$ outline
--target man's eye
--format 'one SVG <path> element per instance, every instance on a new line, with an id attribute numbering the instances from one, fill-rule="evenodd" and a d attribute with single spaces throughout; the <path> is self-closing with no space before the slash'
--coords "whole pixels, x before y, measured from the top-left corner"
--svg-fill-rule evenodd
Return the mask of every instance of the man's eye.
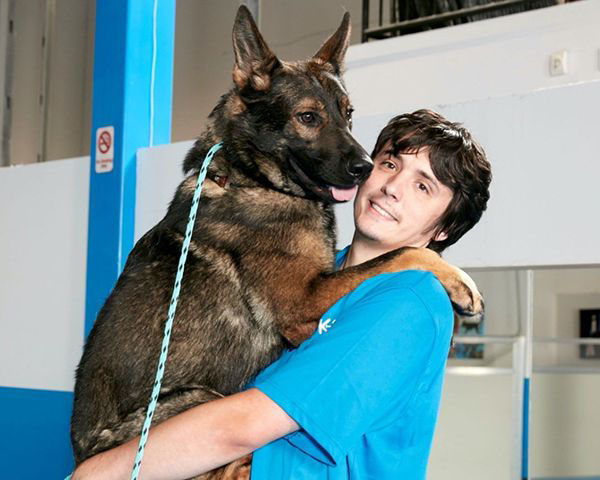
<path id="1" fill-rule="evenodd" d="M 317 118 L 315 113 L 311 112 L 303 112 L 298 114 L 298 118 L 300 122 L 306 125 L 311 125 L 315 123 Z"/>
<path id="2" fill-rule="evenodd" d="M 428 193 L 429 191 L 428 187 L 424 184 L 423 183 L 419 183 L 418 186 L 419 190 L 425 193 Z"/>
<path id="3" fill-rule="evenodd" d="M 396 167 L 396 166 L 393 162 L 389 161 L 384 161 L 382 164 L 387 168 L 391 169 L 395 169 Z"/>

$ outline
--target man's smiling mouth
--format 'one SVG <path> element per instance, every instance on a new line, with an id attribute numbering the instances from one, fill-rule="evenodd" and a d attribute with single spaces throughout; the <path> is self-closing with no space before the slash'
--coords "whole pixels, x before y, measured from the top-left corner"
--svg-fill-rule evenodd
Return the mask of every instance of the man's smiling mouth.
<path id="1" fill-rule="evenodd" d="M 371 208 L 378 214 L 384 218 L 389 220 L 396 221 L 397 221 L 397 219 L 387 211 L 372 201 L 369 201 Z"/>

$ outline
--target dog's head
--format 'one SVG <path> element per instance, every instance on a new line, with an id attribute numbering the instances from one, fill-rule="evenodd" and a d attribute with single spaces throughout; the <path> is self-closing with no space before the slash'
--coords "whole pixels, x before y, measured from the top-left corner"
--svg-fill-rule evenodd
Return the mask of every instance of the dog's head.
<path id="1" fill-rule="evenodd" d="M 245 163 L 251 163 L 256 172 L 276 187 L 299 195 L 331 202 L 350 200 L 358 184 L 368 176 L 372 168 L 372 162 L 367 153 L 352 136 L 351 131 L 353 110 L 341 76 L 345 54 L 349 43 L 350 31 L 349 13 L 345 14 L 337 31 L 329 38 L 312 58 L 298 62 L 285 62 L 278 59 L 265 42 L 246 7 L 241 6 L 238 11 L 233 30 L 235 62 L 233 73 L 234 87 L 214 113 L 214 126 L 227 146 Z"/>

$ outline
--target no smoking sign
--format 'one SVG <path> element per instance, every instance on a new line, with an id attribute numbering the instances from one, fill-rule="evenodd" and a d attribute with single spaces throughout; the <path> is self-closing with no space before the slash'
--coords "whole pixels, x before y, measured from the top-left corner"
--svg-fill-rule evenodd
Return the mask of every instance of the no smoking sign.
<path id="1" fill-rule="evenodd" d="M 96 132 L 96 140 L 95 173 L 107 173 L 113 170 L 114 150 L 114 127 L 111 126 L 98 128 Z"/>

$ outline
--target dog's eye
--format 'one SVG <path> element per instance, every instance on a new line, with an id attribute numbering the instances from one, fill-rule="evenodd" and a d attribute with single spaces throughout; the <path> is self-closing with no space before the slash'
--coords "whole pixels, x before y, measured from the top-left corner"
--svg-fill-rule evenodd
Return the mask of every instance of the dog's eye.
<path id="1" fill-rule="evenodd" d="M 352 120 L 352 116 L 354 109 L 351 107 L 349 107 L 346 112 L 346 117 L 349 122 Z"/>
<path id="2" fill-rule="evenodd" d="M 311 112 L 303 112 L 298 114 L 299 121 L 302 123 L 306 125 L 311 125 L 315 123 L 316 121 L 316 117 L 315 113 Z"/>

